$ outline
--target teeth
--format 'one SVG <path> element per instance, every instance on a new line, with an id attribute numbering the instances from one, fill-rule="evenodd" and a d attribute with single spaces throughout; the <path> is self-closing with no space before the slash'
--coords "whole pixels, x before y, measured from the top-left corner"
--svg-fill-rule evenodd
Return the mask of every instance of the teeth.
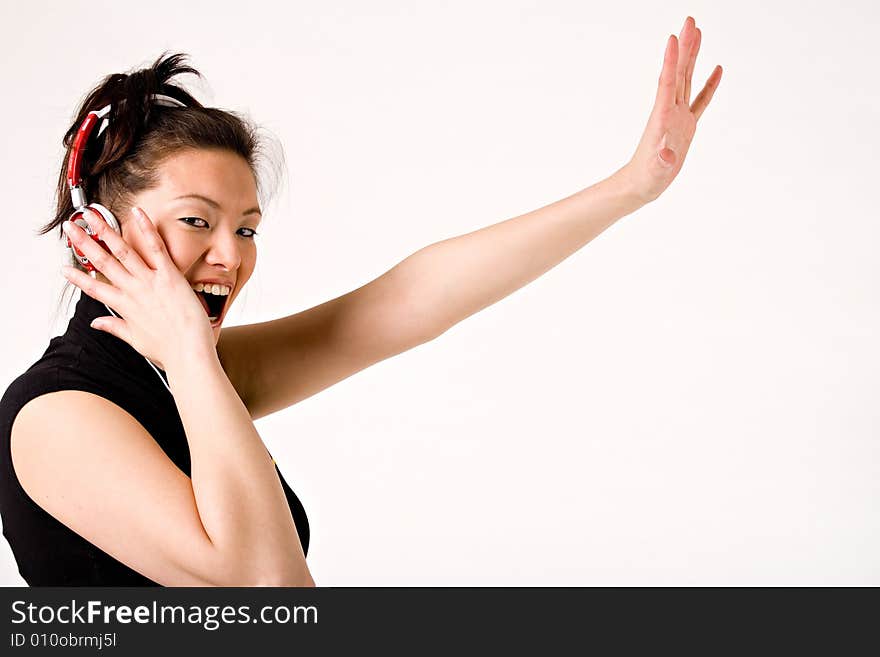
<path id="1" fill-rule="evenodd" d="M 226 296 L 231 292 L 231 287 L 224 285 L 198 283 L 192 286 L 192 289 L 198 292 L 210 293 L 215 295 Z"/>

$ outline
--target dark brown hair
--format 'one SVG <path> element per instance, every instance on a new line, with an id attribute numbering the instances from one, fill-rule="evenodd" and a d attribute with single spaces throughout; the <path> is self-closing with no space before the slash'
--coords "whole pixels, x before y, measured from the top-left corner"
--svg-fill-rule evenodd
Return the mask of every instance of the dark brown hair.
<path id="1" fill-rule="evenodd" d="M 65 153 L 58 180 L 54 217 L 39 229 L 38 234 L 43 235 L 58 227 L 59 238 L 64 236 L 60 226 L 74 211 L 66 176 L 68 158 L 79 126 L 88 114 L 110 104 L 109 124 L 99 136 L 96 127 L 87 143 L 82 161 L 82 182 L 88 201 L 103 204 L 122 222 L 127 216 L 134 196 L 157 185 L 159 181 L 158 169 L 163 160 L 184 149 L 224 149 L 239 155 L 247 162 L 254 174 L 261 206 L 265 205 L 274 193 L 283 167 L 283 153 L 277 143 L 259 137 L 260 129 L 240 113 L 204 106 L 182 87 L 171 83 L 173 77 L 190 73 L 201 79 L 201 74 L 185 62 L 188 55 L 181 53 L 169 55 L 165 51 L 150 67 L 127 73 L 117 73 L 106 76 L 82 101 L 69 128 L 63 138 Z M 186 108 L 162 106 L 151 101 L 152 94 L 165 94 L 184 103 Z M 274 147 L 275 160 L 269 152 L 268 147 Z"/>

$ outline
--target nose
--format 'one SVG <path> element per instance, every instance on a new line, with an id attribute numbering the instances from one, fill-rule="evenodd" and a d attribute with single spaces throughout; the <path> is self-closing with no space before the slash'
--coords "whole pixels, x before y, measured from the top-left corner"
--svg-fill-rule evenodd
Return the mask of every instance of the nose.
<path id="1" fill-rule="evenodd" d="M 213 265 L 218 265 L 229 271 L 233 270 L 238 268 L 241 262 L 241 256 L 239 244 L 237 243 L 236 236 L 226 231 L 216 231 L 212 236 L 211 242 L 205 258 L 206 263 Z"/>

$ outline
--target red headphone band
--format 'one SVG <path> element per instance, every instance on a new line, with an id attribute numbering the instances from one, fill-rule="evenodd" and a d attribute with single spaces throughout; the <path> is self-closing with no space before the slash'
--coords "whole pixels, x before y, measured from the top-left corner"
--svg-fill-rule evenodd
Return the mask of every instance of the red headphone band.
<path id="1" fill-rule="evenodd" d="M 70 153 L 67 170 L 67 180 L 71 192 L 72 202 L 75 208 L 80 208 L 87 204 L 80 185 L 83 153 L 90 136 L 100 117 L 98 112 L 89 112 L 77 131 L 73 146 Z M 109 111 L 109 104 L 105 109 Z"/>
<path id="2" fill-rule="evenodd" d="M 87 143 L 99 119 L 104 119 L 103 125 L 98 132 L 100 134 L 109 123 L 107 116 L 112 106 L 109 104 L 96 111 L 90 111 L 81 124 L 76 134 L 68 161 L 67 172 L 67 180 L 70 191 L 73 207 L 79 209 L 87 205 L 87 201 L 81 185 L 81 172 L 83 155 Z M 153 94 L 150 99 L 156 104 L 173 107 L 187 107 L 184 103 L 172 97 L 161 94 Z"/>

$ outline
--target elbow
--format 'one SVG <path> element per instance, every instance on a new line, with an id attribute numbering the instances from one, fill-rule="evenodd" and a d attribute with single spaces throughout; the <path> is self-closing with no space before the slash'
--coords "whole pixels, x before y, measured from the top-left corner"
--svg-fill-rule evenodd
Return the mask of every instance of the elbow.
<path id="1" fill-rule="evenodd" d="M 316 587 L 315 583 L 304 561 L 300 569 L 277 572 L 265 573 L 259 575 L 254 579 L 255 583 L 251 586 L 260 587 Z"/>
<path id="2" fill-rule="evenodd" d="M 262 568 L 256 571 L 252 568 L 242 568 L 240 561 L 237 567 L 219 570 L 227 575 L 214 577 L 211 585 L 215 586 L 252 587 L 316 587 L 315 583 L 304 560 L 299 564 L 291 564 L 280 569 L 272 569 Z"/>
<path id="3" fill-rule="evenodd" d="M 303 576 L 295 577 L 269 577 L 261 578 L 252 586 L 257 587 L 304 587 L 313 588 L 317 586 L 310 574 L 308 572 Z"/>
<path id="4" fill-rule="evenodd" d="M 393 334 L 406 336 L 405 350 L 432 341 L 444 333 L 450 326 L 443 322 L 436 304 L 429 298 L 427 286 L 420 284 L 417 271 L 411 263 L 396 272 L 399 292 L 395 299 L 394 310 L 390 315 Z"/>

